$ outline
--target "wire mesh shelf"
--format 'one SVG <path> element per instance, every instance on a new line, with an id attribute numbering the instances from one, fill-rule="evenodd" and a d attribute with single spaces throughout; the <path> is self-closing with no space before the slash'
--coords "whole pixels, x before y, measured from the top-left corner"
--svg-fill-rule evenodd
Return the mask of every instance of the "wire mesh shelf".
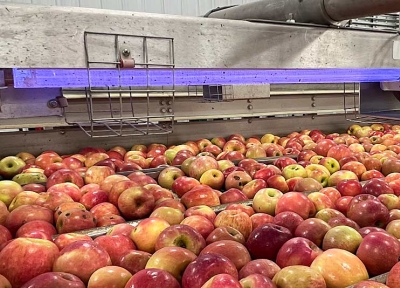
<path id="1" fill-rule="evenodd" d="M 89 137 L 108 137 L 169 134 L 173 132 L 175 88 L 175 67 L 174 44 L 173 38 L 108 33 L 84 32 L 84 44 L 86 56 L 88 75 L 88 87 L 84 88 L 85 93 L 86 111 L 73 107 L 67 107 L 63 110 L 67 123 L 80 127 Z M 147 83 L 146 87 L 125 87 L 121 85 L 124 69 L 142 69 L 146 72 Z M 117 71 L 118 85 L 111 87 L 98 87 L 92 78 L 92 73 L 100 69 L 113 69 Z M 164 86 L 159 87 L 152 84 L 148 71 L 155 68 L 168 68 L 168 75 L 172 80 L 172 86 L 168 87 Z M 155 110 L 150 107 L 151 97 L 168 99 L 166 108 Z M 134 84 L 135 79 L 131 78 Z"/>
<path id="2" fill-rule="evenodd" d="M 189 85 L 187 88 L 188 96 L 192 97 L 196 97 L 194 101 L 201 102 L 230 102 L 235 100 L 233 86 L 229 85 L 222 85 L 217 84 L 213 85 L 205 85 L 201 86 L 197 85 Z"/>

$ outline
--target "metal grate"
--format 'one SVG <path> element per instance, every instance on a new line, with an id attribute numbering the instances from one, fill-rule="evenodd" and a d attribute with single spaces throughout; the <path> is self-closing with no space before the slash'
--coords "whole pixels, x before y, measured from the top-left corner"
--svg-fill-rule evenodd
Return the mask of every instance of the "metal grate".
<path id="1" fill-rule="evenodd" d="M 73 109 L 65 109 L 65 116 L 67 123 L 78 126 L 90 137 L 106 137 L 165 134 L 172 133 L 174 118 L 173 107 L 175 95 L 175 75 L 174 42 L 173 38 L 106 33 L 84 32 L 84 42 L 87 64 L 89 85 L 85 89 L 86 111 L 77 111 Z M 147 82 L 147 87 L 122 87 L 121 82 L 121 70 L 126 69 L 139 69 L 146 70 Z M 104 69 L 118 69 L 118 85 L 106 88 L 98 87 L 91 77 L 92 72 L 99 68 Z M 168 68 L 172 82 L 172 87 L 157 87 L 150 84 L 149 69 Z M 150 97 L 167 97 L 169 106 L 165 111 L 149 111 Z M 154 49 L 165 49 L 164 57 L 151 55 Z M 146 104 L 144 110 L 142 104 L 138 110 L 137 100 Z M 105 49 L 94 53 L 93 49 L 100 49 Z"/>
<path id="2" fill-rule="evenodd" d="M 351 20 L 350 25 L 350 27 L 375 29 L 388 30 L 396 30 L 400 32 L 400 22 L 399 13 L 389 13 L 387 14 L 367 17 Z"/>

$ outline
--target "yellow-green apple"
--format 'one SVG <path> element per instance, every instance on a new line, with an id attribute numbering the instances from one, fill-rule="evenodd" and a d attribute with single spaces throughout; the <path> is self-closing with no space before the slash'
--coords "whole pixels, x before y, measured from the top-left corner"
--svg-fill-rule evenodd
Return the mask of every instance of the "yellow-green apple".
<path id="1" fill-rule="evenodd" d="M 125 286 L 125 288 L 134 288 L 138 287 L 145 288 L 159 287 L 172 288 L 179 288 L 181 287 L 178 281 L 168 272 L 164 270 L 160 269 L 144 269 L 134 274 Z"/>
<path id="2" fill-rule="evenodd" d="M 135 245 L 129 237 L 124 235 L 113 235 L 115 236 L 107 235 L 103 235 L 98 237 L 93 241 L 96 243 L 106 250 L 111 259 L 111 261 L 113 265 L 117 265 L 119 260 L 122 256 L 124 254 L 128 251 L 136 249 Z"/>
<path id="3" fill-rule="evenodd" d="M 194 206 L 188 209 L 184 212 L 184 216 L 187 217 L 195 215 L 203 216 L 209 220 L 213 223 L 216 217 L 216 214 L 214 210 L 208 206 L 204 205 L 200 205 L 198 206 Z"/>
<path id="4" fill-rule="evenodd" d="M 311 164 L 319 164 L 320 162 L 320 161 L 325 157 L 320 155 L 316 155 L 312 157 L 311 157 L 309 161 Z"/>
<path id="5" fill-rule="evenodd" d="M 176 225 L 180 223 L 184 218 L 184 213 L 180 210 L 175 208 L 169 207 L 160 207 L 158 208 L 153 210 L 153 211 L 150 215 L 150 217 L 156 217 L 161 218 L 165 220 L 171 225 Z"/>
<path id="6" fill-rule="evenodd" d="M 107 177 L 100 183 L 99 184 L 99 189 L 104 191 L 108 194 L 111 190 L 114 184 L 119 183 L 117 182 L 129 180 L 129 178 L 123 175 L 114 174 L 116 175 L 111 175 Z"/>
<path id="7" fill-rule="evenodd" d="M 219 227 L 214 229 L 208 236 L 206 240 L 207 245 L 208 244 L 223 240 L 231 240 L 243 244 L 245 243 L 245 239 L 243 235 L 236 229 L 228 226 L 222 226 L 224 227 Z"/>
<path id="8" fill-rule="evenodd" d="M 191 165 L 197 157 L 195 156 L 187 158 L 183 163 L 182 161 L 181 167 L 182 171 L 187 175 L 189 175 L 189 169 Z"/>
<path id="9" fill-rule="evenodd" d="M 317 245 L 310 240 L 305 238 L 300 237 L 296 237 L 289 240 L 280 248 L 276 257 L 276 262 L 280 268 L 297 265 L 310 266 L 314 259 L 318 256 L 323 252 Z"/>
<path id="10" fill-rule="evenodd" d="M 114 184 L 111 189 L 108 195 L 109 202 L 116 206 L 118 206 L 118 199 L 119 197 L 126 189 L 134 187 L 140 186 L 139 184 L 131 180 L 123 180 Z"/>
<path id="11" fill-rule="evenodd" d="M 292 164 L 283 168 L 282 173 L 282 174 L 285 178 L 286 179 L 290 179 L 296 177 L 300 177 L 304 178 L 307 177 L 307 172 L 305 169 L 305 168 L 298 164 Z"/>
<path id="12" fill-rule="evenodd" d="M 57 257 L 59 252 L 59 250 L 55 244 L 47 240 L 27 238 L 16 238 L 3 248 L 0 252 L 0 274 L 7 278 L 13 287 L 20 287 L 33 278 L 41 274 L 52 271 L 53 264 Z M 18 255 L 22 255 L 19 258 Z"/>
<path id="13" fill-rule="evenodd" d="M 5 222 L 5 227 L 7 227 L 13 235 L 23 224 L 31 221 L 38 220 L 42 220 L 48 222 L 52 224 L 53 222 L 53 212 L 46 208 L 36 205 L 23 205 L 11 211 L 8 215 Z"/>
<path id="14" fill-rule="evenodd" d="M 197 255 L 187 249 L 181 247 L 171 246 L 167 246 L 169 247 L 164 247 L 158 250 L 151 256 L 146 265 L 146 269 L 161 269 L 167 271 L 179 281 L 181 281 L 184 272 L 186 268 L 190 263 L 196 259 Z"/>
<path id="15" fill-rule="evenodd" d="M 12 201 L 19 193 L 23 191 L 23 188 L 17 183 L 13 181 L 9 180 L 4 180 L 0 181 L 0 201 L 2 202 L 8 207 Z"/>
<path id="16" fill-rule="evenodd" d="M 389 222 L 385 229 L 387 232 L 389 234 L 397 238 L 398 239 L 400 239 L 400 220 L 394 220 Z"/>
<path id="17" fill-rule="evenodd" d="M 123 253 L 122 253 L 121 257 L 116 261 L 117 263 L 116 265 L 123 268 L 127 270 L 133 275 L 140 271 L 144 269 L 147 263 L 151 256 L 151 254 L 143 251 L 135 250 L 130 250 Z"/>
<path id="18" fill-rule="evenodd" d="M 244 212 L 237 210 L 224 210 L 219 213 L 216 218 L 214 222 L 215 227 L 229 226 L 234 228 L 241 232 L 243 236 L 244 236 L 246 240 L 250 234 L 252 230 L 252 222 L 249 215 Z"/>
<path id="19" fill-rule="evenodd" d="M 361 176 L 361 181 L 366 181 L 375 178 L 384 178 L 385 176 L 380 172 L 376 170 L 371 170 L 364 172 Z"/>
<path id="20" fill-rule="evenodd" d="M 358 130 L 362 128 L 361 126 L 357 124 L 354 124 L 352 125 L 348 128 L 347 133 L 350 135 L 354 135 L 354 133 Z"/>
<path id="21" fill-rule="evenodd" d="M 110 214 L 112 215 L 105 215 L 97 219 L 96 220 L 96 226 L 98 227 L 102 227 L 114 225 L 124 223 L 127 221 L 121 216 L 119 215 L 114 215 Z"/>
<path id="22" fill-rule="evenodd" d="M 37 232 L 42 232 L 47 235 L 50 236 L 49 238 L 51 239 L 51 236 L 56 234 L 57 232 L 53 225 L 45 221 L 39 220 L 34 220 L 36 221 L 31 221 L 26 223 L 19 228 L 16 233 L 16 237 L 24 237 L 24 236 L 36 231 Z"/>
<path id="23" fill-rule="evenodd" d="M 281 269 L 276 263 L 270 260 L 266 259 L 257 259 L 249 262 L 239 271 L 239 278 L 242 279 L 249 276 L 253 274 L 259 274 L 271 279 L 276 275 L 276 273 L 280 271 Z"/>
<path id="24" fill-rule="evenodd" d="M 160 144 L 159 145 L 155 144 L 151 146 L 149 146 L 149 150 L 145 145 L 141 144 L 136 144 L 131 147 L 131 151 L 140 151 L 146 153 L 147 153 L 147 151 L 153 150 L 157 148 L 161 149 L 159 148 L 165 147 L 164 145 Z M 117 146 L 110 149 L 112 151 L 116 151 L 120 153 L 122 155 L 124 155 L 127 151 L 124 147 L 118 146 Z"/>
<path id="25" fill-rule="evenodd" d="M 238 279 L 238 272 L 233 263 L 226 257 L 220 254 L 206 254 L 198 257 L 192 262 L 188 265 L 184 273 L 182 279 L 182 288 L 200 288 L 211 278 L 216 275 L 221 274 L 228 274 L 234 277 L 234 279 Z"/>
<path id="26" fill-rule="evenodd" d="M 337 226 L 331 228 L 325 235 L 323 240 L 322 245 L 323 250 L 326 250 L 334 248 L 342 249 L 350 252 L 355 253 L 360 245 L 363 238 L 359 232 L 353 228 L 346 226 Z"/>
<path id="27" fill-rule="evenodd" d="M 183 212 L 187 211 L 186 210 L 185 206 L 177 199 L 160 199 L 156 202 L 156 206 L 153 208 L 156 209 L 160 207 L 170 207 L 175 208 Z"/>
<path id="28" fill-rule="evenodd" d="M 323 166 L 332 174 L 340 170 L 340 166 L 339 162 L 335 158 L 329 157 L 325 157 L 321 159 L 318 164 Z"/>
<path id="29" fill-rule="evenodd" d="M 381 202 L 383 204 L 387 207 L 389 211 L 393 209 L 399 209 L 400 207 L 400 201 L 399 197 L 393 194 L 382 194 L 377 197 Z"/>
<path id="30" fill-rule="evenodd" d="M 358 177 L 354 172 L 346 170 L 341 170 L 337 171 L 332 174 L 331 175 L 328 180 L 328 186 L 337 186 L 338 183 L 343 180 L 353 179 L 358 180 Z"/>
<path id="31" fill-rule="evenodd" d="M 333 227 L 342 226 L 348 226 L 358 231 L 360 228 L 360 226 L 354 221 L 348 218 L 338 217 L 334 217 L 328 221 L 328 225 L 333 228 Z"/>
<path id="32" fill-rule="evenodd" d="M 387 150 L 387 146 L 382 144 L 377 144 L 371 143 L 374 145 L 371 148 L 369 152 L 372 153 L 380 152 L 383 151 Z"/>
<path id="33" fill-rule="evenodd" d="M 217 169 L 219 168 L 217 160 L 209 156 L 197 156 L 194 161 L 190 164 L 188 174 L 191 177 L 195 178 L 199 180 L 202 174 L 206 171 L 212 169 Z"/>
<path id="34" fill-rule="evenodd" d="M 61 250 L 58 257 L 55 261 L 53 267 L 53 272 L 64 272 L 73 274 L 79 277 L 84 283 L 88 283 L 91 275 L 97 270 L 103 267 L 109 266 L 111 265 L 111 261 L 110 257 L 104 248 L 99 245 L 93 241 L 78 241 L 70 244 Z"/>
<path id="35" fill-rule="evenodd" d="M 389 222 L 391 221 L 400 219 L 400 209 L 393 209 L 389 211 Z"/>
<path id="36" fill-rule="evenodd" d="M 257 192 L 253 199 L 253 203 L 252 206 L 255 212 L 260 213 L 265 213 L 274 216 L 275 214 L 275 210 L 278 199 L 282 197 L 283 193 L 280 191 L 276 189 L 272 188 L 263 188 Z"/>
<path id="37" fill-rule="evenodd" d="M 307 266 L 301 265 L 295 265 L 293 266 L 289 266 L 282 269 L 276 274 L 272 280 L 274 284 L 278 287 L 286 288 L 290 287 L 303 288 L 324 288 L 328 287 L 325 282 L 323 275 L 314 270 Z"/>
<path id="38" fill-rule="evenodd" d="M 235 165 L 232 161 L 228 160 L 219 160 L 217 161 L 218 163 L 218 169 L 223 172 L 224 171 L 229 168 L 232 167 L 236 166 Z"/>
<path id="39" fill-rule="evenodd" d="M 47 153 L 43 153 L 35 158 L 35 165 L 39 166 L 40 168 L 44 169 L 49 165 L 52 163 L 61 162 L 62 162 L 62 159 L 57 153 L 53 152 L 45 152 Z"/>
<path id="40" fill-rule="evenodd" d="M 230 240 L 221 240 L 208 244 L 200 253 L 200 255 L 210 254 L 220 254 L 230 259 L 239 271 L 246 264 L 251 261 L 251 257 L 248 251 L 244 245 L 236 241 Z"/>
<path id="41" fill-rule="evenodd" d="M 316 213 L 315 207 L 311 200 L 307 198 L 304 194 L 296 192 L 289 192 L 282 195 L 277 202 L 275 212 L 276 214 L 287 211 L 291 211 L 296 213 L 300 215 L 304 219 L 311 217 Z"/>
<path id="42" fill-rule="evenodd" d="M 155 245 L 155 251 L 159 250 L 165 247 L 178 247 L 185 248 L 190 251 L 196 255 L 198 255 L 202 249 L 207 245 L 202 235 L 189 225 L 174 225 L 165 229 L 159 236 Z"/>
<path id="43" fill-rule="evenodd" d="M 110 203 L 106 202 L 104 202 L 96 205 L 91 209 L 90 210 L 90 211 L 93 215 L 95 219 L 99 219 L 104 216 L 107 215 L 120 215 L 118 208 L 114 205 Z"/>
<path id="44" fill-rule="evenodd" d="M 370 233 L 375 232 L 380 232 L 387 233 L 387 231 L 381 228 L 375 227 L 364 227 L 362 228 L 361 228 L 357 230 L 363 238 Z"/>
<path id="45" fill-rule="evenodd" d="M 381 227 L 379 228 L 385 227 L 388 222 L 389 218 L 389 211 L 375 196 L 367 194 L 361 194 L 354 197 L 351 201 L 348 208 L 347 215 L 348 218 L 356 222 L 360 227 L 372 226 Z"/>
<path id="46" fill-rule="evenodd" d="M 55 238 L 54 242 L 59 249 L 60 251 L 64 248 L 70 244 L 74 242 L 81 241 L 93 241 L 91 237 L 87 235 L 83 234 L 75 233 L 66 233 L 64 234 L 59 235 Z"/>
<path id="47" fill-rule="evenodd" d="M 372 130 L 369 126 L 362 126 L 364 127 L 360 127 L 362 128 L 355 131 L 354 132 L 354 136 L 356 136 L 358 138 L 364 137 L 368 137 L 370 134 Z"/>
<path id="48" fill-rule="evenodd" d="M 155 246 L 157 239 L 163 230 L 171 226 L 169 223 L 163 219 L 153 217 L 155 218 L 148 218 L 143 220 L 135 227 L 130 236 L 130 237 L 134 242 L 138 249 L 145 252 L 152 253 L 155 251 Z"/>
<path id="49" fill-rule="evenodd" d="M 53 185 L 49 188 L 48 188 L 47 192 L 51 193 L 54 192 L 61 192 L 66 194 L 70 196 L 75 202 L 79 202 L 82 196 L 82 193 L 80 189 L 76 184 L 72 183 L 61 183 Z"/>
<path id="50" fill-rule="evenodd" d="M 224 184 L 225 180 L 225 178 L 223 174 L 220 170 L 216 169 L 209 169 L 202 174 L 199 180 L 200 184 L 206 185 L 214 189 L 218 190 L 222 188 Z"/>
<path id="51" fill-rule="evenodd" d="M 261 145 L 253 145 L 247 149 L 246 154 L 245 153 L 246 158 L 254 159 L 258 158 L 262 158 L 266 157 L 266 152 Z"/>
<path id="52" fill-rule="evenodd" d="M 368 271 L 370 276 L 374 276 L 389 272 L 392 267 L 397 263 L 400 255 L 400 244 L 397 238 L 387 233 L 379 232 L 372 232 L 367 235 L 362 239 L 361 243 L 358 248 L 356 254 L 359 259 L 363 262 L 366 267 Z"/>
<path id="53" fill-rule="evenodd" d="M 21 152 L 15 155 L 15 156 L 19 158 L 27 164 L 34 164 L 35 162 L 36 157 L 32 154 L 28 152 Z"/>
<path id="54" fill-rule="evenodd" d="M 76 276 L 72 274 L 68 273 L 58 272 L 47 272 L 37 276 L 33 278 L 29 281 L 24 284 L 21 288 L 54 288 L 58 287 L 79 288 L 86 288 L 85 284 Z"/>
<path id="55" fill-rule="evenodd" d="M 242 287 L 251 288 L 274 288 L 276 287 L 274 283 L 273 283 L 271 279 L 261 274 L 253 274 L 243 278 L 240 278 L 240 283 Z"/>
<path id="56" fill-rule="evenodd" d="M 253 230 L 247 240 L 246 245 L 253 259 L 267 259 L 275 261 L 278 252 L 282 245 L 292 238 L 292 234 L 287 228 L 270 223 L 262 225 Z"/>
<path id="57" fill-rule="evenodd" d="M 326 157 L 331 147 L 337 146 L 337 145 L 333 140 L 329 139 L 322 139 L 318 141 L 316 147 L 314 148 L 314 152 L 315 152 L 319 155 Z"/>
<path id="58" fill-rule="evenodd" d="M 106 266 L 108 267 L 103 267 L 95 271 L 91 276 L 88 282 L 88 288 L 98 288 L 107 287 L 120 288 L 124 288 L 126 284 L 132 276 L 132 274 L 124 268 L 116 266 Z"/>
<path id="59" fill-rule="evenodd" d="M 327 287 L 346 287 L 368 279 L 369 277 L 366 267 L 358 257 L 347 251 L 335 248 L 325 251 L 315 259 L 311 265 L 311 268 L 319 273 L 324 277 Z"/>
<path id="60" fill-rule="evenodd" d="M 335 208 L 334 204 L 328 196 L 320 192 L 312 192 L 307 196 L 313 203 L 317 212 L 318 212 L 323 209 L 330 208 Z"/>
<path id="61" fill-rule="evenodd" d="M 225 138 L 221 137 L 215 137 L 211 139 L 211 143 L 218 146 L 218 147 L 222 149 L 224 146 L 226 142 Z"/>
<path id="62" fill-rule="evenodd" d="M 200 183 L 197 179 L 191 177 L 185 176 L 180 176 L 174 181 L 172 185 L 171 190 L 179 196 L 177 197 L 182 197 L 185 193 L 189 191 L 193 188 L 201 184 Z"/>
<path id="63" fill-rule="evenodd" d="M 86 184 L 92 184 L 92 183 L 96 184 L 100 184 L 109 176 L 115 174 L 115 173 L 113 169 L 107 166 L 92 166 L 86 171 L 85 175 L 85 179 L 84 179 Z M 61 169 L 57 172 L 62 171 Z"/>
<path id="64" fill-rule="evenodd" d="M 0 201 L 0 225 L 4 225 L 6 221 L 7 217 L 10 212 L 8 211 L 7 207 L 4 203 Z"/>
<path id="65" fill-rule="evenodd" d="M 60 234 L 73 232 L 86 229 L 90 229 L 96 227 L 96 221 L 92 213 L 88 211 L 77 208 L 67 210 L 60 215 L 59 214 L 56 224 L 56 228 L 58 233 Z"/>
<path id="66" fill-rule="evenodd" d="M 197 215 L 193 215 L 188 217 L 187 217 L 179 224 L 183 225 L 187 225 L 193 228 L 194 229 L 203 236 L 205 240 L 209 235 L 215 228 L 213 223 L 203 216 Z"/>
<path id="67" fill-rule="evenodd" d="M 231 288 L 242 288 L 242 286 L 240 282 L 234 277 L 228 274 L 219 274 L 212 277 L 205 283 L 200 287 L 203 288 L 216 288 L 220 287 Z"/>
<path id="68" fill-rule="evenodd" d="M 261 137 L 260 141 L 262 142 L 260 143 L 274 143 L 275 137 L 275 135 L 268 133 L 266 134 L 265 134 Z"/>
<path id="69" fill-rule="evenodd" d="M 309 218 L 300 223 L 297 227 L 294 234 L 296 237 L 300 237 L 308 239 L 314 243 L 319 247 L 320 247 L 323 241 L 325 235 L 331 228 L 331 226 L 327 223 L 320 219 L 314 218 Z"/>
<path id="70" fill-rule="evenodd" d="M 201 205 L 214 206 L 220 205 L 220 201 L 219 196 L 213 189 L 208 186 L 199 184 L 201 185 L 196 186 L 186 193 L 181 197 L 181 203 L 185 205 L 186 208 L 188 208 Z"/>
<path id="71" fill-rule="evenodd" d="M 240 190 L 235 188 L 231 188 L 226 191 L 222 193 L 219 197 L 221 204 L 232 203 L 249 200 L 248 199 L 247 196 Z"/>
<path id="72" fill-rule="evenodd" d="M 65 169 L 61 169 L 56 171 L 49 177 L 48 177 L 46 185 L 47 189 L 48 189 L 53 186 L 60 183 L 72 183 L 76 185 L 80 188 L 85 184 L 83 179 L 80 174 L 75 170 Z M 93 175 L 87 179 L 92 179 L 94 175 Z M 107 167 L 105 168 L 111 170 L 111 168 Z M 97 166 L 98 169 L 101 166 Z M 93 169 L 91 173 L 92 175 L 93 173 Z M 85 174 L 85 176 L 87 172 L 86 170 Z M 114 173 L 114 171 L 111 172 Z"/>
<path id="73" fill-rule="evenodd" d="M 122 192 L 118 199 L 118 207 L 124 217 L 129 220 L 141 219 L 148 216 L 153 210 L 155 206 L 155 202 L 154 197 L 146 188 L 137 186 L 129 188 Z"/>
<path id="74" fill-rule="evenodd" d="M 40 195 L 38 193 L 31 191 L 22 191 L 16 195 L 10 204 L 8 208 L 9 212 L 13 211 L 15 209 L 20 206 L 25 205 L 34 205 L 37 199 Z M 5 205 L 2 201 L 1 203 L 5 206 Z M 3 221 L 0 221 L 0 226 L 2 222 Z"/>
<path id="75" fill-rule="evenodd" d="M 166 168 L 161 171 L 158 177 L 158 183 L 161 187 L 169 189 L 171 189 L 173 184 L 176 179 L 180 177 L 185 175 L 183 171 L 180 169 L 176 167 L 171 166 Z"/>
<path id="76" fill-rule="evenodd" d="M 109 200 L 107 193 L 101 190 L 97 190 L 99 191 L 92 191 L 87 193 L 82 196 L 79 202 L 84 205 L 84 206 L 88 211 L 96 205 L 101 203 L 106 202 Z"/>
<path id="77" fill-rule="evenodd" d="M 2 158 L 0 161 L 0 176 L 7 179 L 11 179 L 14 176 L 20 173 L 27 163 L 26 163 L 21 159 L 19 157 L 13 156 L 9 156 Z"/>
<path id="78" fill-rule="evenodd" d="M 327 186 L 329 177 L 331 175 L 329 171 L 325 166 L 318 164 L 310 164 L 305 167 L 305 169 L 307 172 L 307 177 L 312 178 L 318 181 L 323 187 Z"/>
<path id="79" fill-rule="evenodd" d="M 231 188 L 236 188 L 240 190 L 242 190 L 244 186 L 248 183 L 253 180 L 251 176 L 247 173 L 243 171 L 233 171 L 226 177 L 225 182 L 225 189 L 227 190 Z"/>
<path id="80" fill-rule="evenodd" d="M 321 219 L 327 223 L 328 223 L 330 219 L 337 217 L 341 217 L 345 218 L 345 215 L 339 211 L 335 209 L 330 208 L 326 208 L 321 210 L 316 213 L 315 218 Z"/>

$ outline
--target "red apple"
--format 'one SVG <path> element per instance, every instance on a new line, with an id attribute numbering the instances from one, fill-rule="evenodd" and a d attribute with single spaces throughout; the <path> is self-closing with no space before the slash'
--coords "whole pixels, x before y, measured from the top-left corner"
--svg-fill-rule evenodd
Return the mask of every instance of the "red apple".
<path id="1" fill-rule="evenodd" d="M 233 188 L 231 188 L 226 191 L 222 193 L 219 197 L 220 201 L 221 204 L 232 203 L 237 202 L 244 201 L 248 200 L 247 196 L 241 191 L 239 189 Z"/>
<path id="2" fill-rule="evenodd" d="M 170 227 L 170 224 L 166 220 L 159 218 L 153 217 L 155 218 L 148 218 L 141 221 L 139 223 L 134 229 L 129 237 L 132 239 L 139 250 L 149 253 L 154 253 L 157 240 L 159 236 L 166 228 Z"/>
<path id="3" fill-rule="evenodd" d="M 277 214 L 282 212 L 289 211 L 294 212 L 301 216 L 304 219 L 311 217 L 315 214 L 316 210 L 314 205 L 311 200 L 307 198 L 304 194 L 295 192 L 288 192 L 281 197 L 278 201 L 276 205 L 275 213 Z"/>
<path id="4" fill-rule="evenodd" d="M 194 206 L 186 210 L 184 216 L 187 217 L 195 215 L 203 216 L 209 220 L 213 223 L 216 217 L 216 214 L 213 209 L 208 206 L 204 205 L 200 205 L 198 206 Z"/>
<path id="5" fill-rule="evenodd" d="M 323 252 L 319 247 L 310 240 L 305 238 L 299 237 L 295 237 L 286 242 L 279 250 L 276 259 L 276 263 L 282 268 L 289 266 L 300 265 L 306 266 L 310 266 L 314 259 Z"/>
<path id="6" fill-rule="evenodd" d="M 363 185 L 362 190 L 362 194 L 368 194 L 372 195 L 376 197 L 383 194 L 394 194 L 393 190 L 387 182 L 383 179 L 378 178 L 374 178 L 374 179 L 369 180 Z"/>
<path id="7" fill-rule="evenodd" d="M 244 212 L 243 212 L 236 210 L 224 210 L 219 213 L 216 218 L 214 223 L 215 227 L 229 226 L 234 228 L 241 232 L 243 236 L 244 236 L 246 240 L 250 234 L 252 230 L 252 222 L 249 215 Z"/>
<path id="8" fill-rule="evenodd" d="M 193 188 L 182 196 L 181 199 L 182 204 L 184 204 L 186 208 L 188 208 L 201 205 L 214 206 L 220 205 L 220 202 L 219 195 L 215 192 L 216 191 L 205 185 L 198 185 Z"/>
<path id="9" fill-rule="evenodd" d="M 51 236 L 56 234 L 57 232 L 53 225 L 48 222 L 41 220 L 34 220 L 36 221 L 31 221 L 26 223 L 19 228 L 16 233 L 16 237 L 21 237 L 26 234 L 28 234 L 33 231 L 37 231 L 45 233 L 47 235 Z"/>
<path id="10" fill-rule="evenodd" d="M 252 181 L 252 179 L 250 175 L 243 171 L 234 171 L 230 173 L 229 173 L 225 180 L 225 189 L 227 190 L 231 188 L 235 188 L 241 190 L 243 190 L 244 186 L 251 181 Z"/>
<path id="11" fill-rule="evenodd" d="M 348 218 L 343 217 L 339 216 L 340 217 L 335 217 L 331 219 L 328 221 L 328 225 L 333 228 L 333 227 L 342 226 L 347 226 L 353 228 L 358 231 L 360 228 L 360 226 L 354 221 Z"/>
<path id="12" fill-rule="evenodd" d="M 46 272 L 35 277 L 23 285 L 22 288 L 56 288 L 60 287 L 73 288 L 86 288 L 85 284 L 76 276 L 72 274 L 68 273 L 58 272 Z"/>
<path id="13" fill-rule="evenodd" d="M 91 237 L 87 235 L 83 234 L 73 233 L 67 233 L 59 235 L 55 238 L 54 242 L 59 249 L 60 251 L 64 248 L 70 244 L 74 242 L 81 241 L 93 241 Z"/>
<path id="14" fill-rule="evenodd" d="M 186 217 L 180 224 L 185 225 L 187 225 L 193 228 L 204 237 L 205 240 L 214 229 L 215 228 L 213 223 L 211 222 L 206 218 L 202 216 L 197 215 L 193 215 L 193 216 Z"/>
<path id="15" fill-rule="evenodd" d="M 381 227 L 379 228 L 385 227 L 388 222 L 389 218 L 389 211 L 375 196 L 367 194 L 362 194 L 355 196 L 351 201 L 347 213 L 347 217 L 352 220 L 356 222 L 360 227 L 372 226 Z"/>
<path id="16" fill-rule="evenodd" d="M 59 215 L 57 220 L 56 227 L 59 234 L 68 233 L 81 230 L 88 229 L 96 227 L 96 221 L 92 213 L 88 211 L 77 208 L 66 210 L 66 211 Z"/>
<path id="17" fill-rule="evenodd" d="M 151 254 L 149 253 L 137 250 L 131 250 L 124 253 L 123 253 L 121 257 L 117 260 L 117 265 L 127 270 L 133 275 L 140 271 L 144 269 L 147 263 L 151 256 Z"/>
<path id="18" fill-rule="evenodd" d="M 48 189 L 53 186 L 57 184 L 64 183 L 72 183 L 76 185 L 80 188 L 85 185 L 83 179 L 76 170 L 64 169 L 60 169 L 55 172 L 49 177 L 48 177 L 46 186 L 47 188 Z"/>
<path id="19" fill-rule="evenodd" d="M 206 283 L 201 286 L 201 288 L 216 288 L 220 287 L 231 288 L 242 288 L 242 286 L 240 282 L 234 277 L 228 274 L 219 274 L 210 278 Z"/>
<path id="20" fill-rule="evenodd" d="M 239 272 L 239 278 L 242 279 L 249 276 L 253 274 L 260 274 L 270 279 L 271 279 L 275 276 L 277 272 L 281 270 L 279 266 L 274 262 L 270 260 L 266 259 L 256 259 L 258 260 L 253 260 L 247 263 Z"/>
<path id="21" fill-rule="evenodd" d="M 192 162 L 189 168 L 189 176 L 191 177 L 199 180 L 202 174 L 206 171 L 212 169 L 217 169 L 219 168 L 218 163 L 214 158 L 207 156 L 199 156 Z"/>
<path id="22" fill-rule="evenodd" d="M 134 288 L 138 287 L 143 288 L 150 288 L 157 287 L 161 286 L 165 288 L 180 288 L 180 284 L 171 274 L 164 270 L 160 269 L 144 269 L 134 274 L 125 286 L 125 288 Z"/>
<path id="23" fill-rule="evenodd" d="M 93 241 L 105 249 L 110 257 L 113 265 L 117 265 L 119 260 L 122 256 L 124 254 L 128 251 L 136 249 L 135 245 L 129 237 L 124 235 L 116 235 L 112 236 L 108 235 L 105 235 L 97 237 L 97 238 Z"/>
<path id="24" fill-rule="evenodd" d="M 114 170 L 107 166 L 92 166 L 86 171 L 85 175 L 85 179 L 84 179 L 86 184 L 92 184 L 92 183 L 96 184 L 100 184 L 109 176 L 115 174 Z"/>
<path id="25" fill-rule="evenodd" d="M 174 181 L 172 185 L 171 190 L 175 193 L 181 198 L 185 193 L 189 191 L 193 188 L 199 185 L 200 185 L 200 183 L 197 179 L 190 177 L 184 176 L 180 176 L 182 177 L 179 177 Z"/>
<path id="26" fill-rule="evenodd" d="M 237 230 L 231 227 L 223 226 L 224 227 L 219 227 L 214 229 L 208 236 L 206 240 L 207 245 L 208 244 L 223 240 L 231 240 L 243 244 L 245 243 L 245 239 L 243 235 Z"/>
<path id="27" fill-rule="evenodd" d="M 296 237 L 302 237 L 310 240 L 318 246 L 321 246 L 323 240 L 326 233 L 328 232 L 331 227 L 327 223 L 320 219 L 316 218 L 310 218 L 305 220 L 297 226 L 297 227 L 294 234 Z"/>
<path id="28" fill-rule="evenodd" d="M 61 162 L 62 162 L 62 159 L 57 153 L 53 152 L 46 152 L 48 153 L 43 153 L 37 157 L 36 156 L 35 162 L 34 164 L 38 166 L 43 169 L 44 169 L 49 165 L 52 163 Z"/>
<path id="29" fill-rule="evenodd" d="M 129 188 L 122 192 L 118 199 L 118 207 L 124 217 L 129 220 L 141 219 L 149 215 L 153 210 L 155 206 L 154 196 L 146 189 L 142 187 L 137 186 L 135 187 Z"/>
<path id="30" fill-rule="evenodd" d="M 343 197 L 344 196 L 354 196 L 358 195 L 362 193 L 362 186 L 358 180 L 352 179 L 347 179 L 349 180 L 344 180 L 340 181 L 337 185 L 337 189 Z"/>

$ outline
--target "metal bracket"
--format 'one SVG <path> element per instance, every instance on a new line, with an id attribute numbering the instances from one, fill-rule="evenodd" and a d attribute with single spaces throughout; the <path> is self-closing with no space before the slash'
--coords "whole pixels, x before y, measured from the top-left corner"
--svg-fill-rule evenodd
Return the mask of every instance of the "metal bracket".
<path id="1" fill-rule="evenodd" d="M 400 91 L 400 81 L 395 81 L 397 82 L 381 82 L 380 84 L 380 88 L 384 91 Z"/>
<path id="2" fill-rule="evenodd" d="M 400 41 L 394 41 L 393 44 L 393 59 L 396 60 L 400 60 Z"/>
<path id="3" fill-rule="evenodd" d="M 135 66 L 135 61 L 133 57 L 132 56 L 131 50 L 125 47 L 122 47 L 120 50 L 120 67 L 123 68 L 134 68 Z"/>
<path id="4" fill-rule="evenodd" d="M 5 77 L 4 70 L 0 70 L 0 89 L 4 89 L 6 88 L 5 83 Z"/>

